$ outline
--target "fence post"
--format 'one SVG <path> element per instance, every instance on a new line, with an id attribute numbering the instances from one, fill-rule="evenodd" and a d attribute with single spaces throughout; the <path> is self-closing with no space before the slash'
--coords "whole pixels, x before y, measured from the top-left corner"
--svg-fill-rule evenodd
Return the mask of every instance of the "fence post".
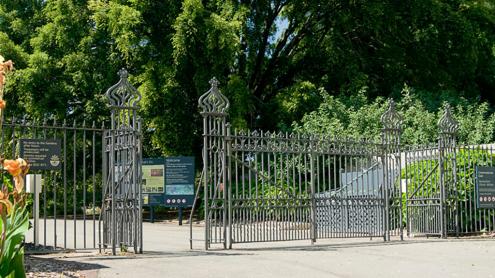
<path id="1" fill-rule="evenodd" d="M 228 249 L 232 249 L 232 212 L 232 191 L 231 170 L 232 172 L 231 165 L 231 139 L 232 141 L 231 134 L 231 127 L 229 123 L 227 123 L 226 128 L 226 132 L 227 132 L 225 140 L 227 153 L 226 154 L 227 170 L 226 168 L 227 174 L 226 186 L 227 188 L 227 200 L 228 220 L 228 224 L 227 222 L 228 230 Z"/>
<path id="2" fill-rule="evenodd" d="M 214 77 L 210 80 L 211 88 L 199 98 L 198 104 L 203 120 L 203 158 L 205 221 L 205 249 L 208 250 L 210 243 L 210 210 L 210 199 L 214 201 L 221 198 L 223 199 L 222 213 L 223 237 L 223 241 L 224 248 L 230 247 L 231 241 L 227 242 L 227 230 L 230 229 L 230 215 L 227 221 L 227 214 L 230 207 L 227 203 L 230 198 L 226 192 L 230 192 L 229 185 L 227 182 L 228 167 L 227 156 L 227 148 L 230 130 L 226 121 L 228 114 L 228 109 L 230 105 L 228 99 L 218 90 L 219 81 Z M 209 186 L 210 180 L 213 185 Z M 212 164 L 210 167 L 210 158 Z M 219 197 L 218 194 L 224 194 Z"/>
<path id="3" fill-rule="evenodd" d="M 307 138 L 309 138 L 310 146 L 310 173 L 311 207 L 311 244 L 315 244 L 317 237 L 317 232 L 316 209 L 315 180 L 316 179 L 315 172 L 315 145 L 317 138 L 316 136 L 312 135 L 311 135 Z"/>
<path id="4" fill-rule="evenodd" d="M 393 99 L 390 99 L 388 108 L 381 117 L 381 121 L 383 126 L 382 131 L 383 166 L 383 190 L 385 206 L 384 213 L 384 240 L 390 241 L 390 231 L 391 227 L 390 220 L 393 219 L 395 223 L 398 215 L 399 220 L 398 224 L 400 239 L 403 240 L 402 197 L 402 187 L 399 182 L 396 188 L 396 178 L 400 177 L 401 165 L 401 160 L 400 141 L 402 117 L 397 113 Z M 393 225 L 395 230 L 397 225 Z M 390 204 L 391 200 L 394 204 Z"/>
<path id="5" fill-rule="evenodd" d="M 451 107 L 448 103 L 444 108 L 444 112 L 438 123 L 439 135 L 438 142 L 439 158 L 440 180 L 440 192 L 441 234 L 442 238 L 446 238 L 448 233 L 447 226 L 447 213 L 446 202 L 447 198 L 446 193 L 445 172 L 447 168 L 446 162 L 446 154 L 453 151 L 455 155 L 456 139 L 456 135 L 458 128 L 458 123 L 454 119 L 452 115 Z M 456 160 L 454 156 L 452 168 L 456 169 Z M 456 230 L 458 229 L 457 210 L 455 210 L 456 216 Z M 454 183 L 456 182 L 456 178 L 454 175 Z M 454 188 L 457 185 L 453 184 Z M 454 170 L 453 173 L 456 174 Z M 457 206 L 457 201 L 455 205 Z"/>

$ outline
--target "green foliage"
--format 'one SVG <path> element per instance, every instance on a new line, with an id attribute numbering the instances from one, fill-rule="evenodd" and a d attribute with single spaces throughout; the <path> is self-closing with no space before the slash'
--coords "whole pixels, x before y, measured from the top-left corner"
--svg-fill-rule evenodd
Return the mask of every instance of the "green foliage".
<path id="1" fill-rule="evenodd" d="M 273 1 L 125 0 L 57 0 L 47 1 L 7 0 L 0 3 L 0 52 L 16 62 L 15 81 L 7 86 L 8 97 L 7 102 L 20 104 L 9 111 L 10 115 L 52 116 L 69 120 L 103 121 L 108 118 L 107 101 L 104 95 L 105 90 L 117 81 L 116 73 L 121 66 L 129 68 L 131 81 L 143 96 L 141 114 L 144 118 L 145 142 L 145 155 L 178 154 L 199 154 L 202 124 L 197 107 L 197 98 L 209 88 L 208 80 L 215 75 L 221 82 L 221 88 L 231 102 L 231 122 L 235 128 L 291 129 L 292 123 L 329 101 L 337 105 L 335 113 L 348 111 L 351 107 L 364 108 L 358 113 L 373 115 L 363 118 L 341 116 L 324 122 L 330 124 L 332 130 L 346 129 L 349 124 L 371 136 L 377 135 L 366 129 L 366 124 L 376 125 L 374 106 L 383 110 L 383 98 L 396 95 L 405 81 L 417 90 L 411 96 L 420 99 L 426 111 L 425 119 L 429 122 L 436 119 L 437 97 L 447 92 L 453 98 L 465 97 L 467 103 L 478 97 L 489 102 L 479 110 L 477 105 L 456 105 L 458 113 L 467 113 L 475 118 L 466 117 L 462 124 L 481 129 L 472 141 L 482 141 L 493 134 L 478 121 L 481 114 L 489 112 L 495 102 L 495 59 L 493 42 L 495 38 L 495 13 L 491 1 L 374 1 L 326 2 L 303 0 Z M 404 136 L 409 143 L 435 140 L 434 129 L 416 133 L 405 130 Z M 409 124 L 424 126 L 411 107 Z M 364 98 L 369 106 L 350 104 Z M 461 135 L 467 139 L 471 128 L 466 128 Z M 429 99 L 435 99 L 435 109 L 430 108 Z"/>
<path id="2" fill-rule="evenodd" d="M 472 211 L 470 207 L 470 202 L 474 207 L 476 202 L 475 185 L 475 167 L 480 166 L 492 166 L 495 159 L 495 154 L 480 148 L 470 150 L 466 149 L 460 150 L 456 155 L 456 166 L 457 184 L 456 188 L 449 188 L 448 192 L 451 197 L 447 201 L 452 205 L 457 202 L 462 225 L 474 231 L 474 227 L 481 227 L 481 229 L 486 229 L 487 227 L 482 227 L 482 224 L 487 225 L 488 227 L 493 226 L 493 220 L 495 216 L 495 212 L 489 210 L 485 211 L 479 210 Z M 449 171 L 453 171 L 453 169 L 446 169 Z"/>
<path id="3" fill-rule="evenodd" d="M 0 224 L 0 227 L 5 237 L 0 242 L 2 248 L 0 248 L 1 252 L 0 257 L 0 277 L 7 277 L 18 278 L 25 277 L 24 266 L 24 250 L 23 243 L 25 234 L 28 230 L 29 224 L 28 214 L 25 208 L 15 205 L 10 216 L 2 217 Z"/>
<path id="4" fill-rule="evenodd" d="M 445 101 L 450 101 L 454 108 L 453 114 L 460 126 L 458 134 L 458 141 L 462 143 L 475 144 L 488 143 L 495 139 L 495 114 L 490 111 L 488 103 L 469 101 L 463 98 L 452 98 L 451 94 L 445 93 L 435 98 L 429 96 L 424 92 L 411 93 L 411 89 L 406 86 L 397 105 L 398 112 L 403 118 L 401 144 L 416 144 L 436 142 L 438 137 L 438 128 L 437 123 L 443 112 L 442 106 Z M 382 126 L 380 118 L 385 111 L 388 105 L 384 98 L 369 99 L 362 94 L 355 96 L 337 98 L 322 91 L 323 101 L 317 110 L 305 115 L 300 123 L 294 123 L 294 130 L 301 132 L 357 137 L 363 136 L 379 140 Z"/>

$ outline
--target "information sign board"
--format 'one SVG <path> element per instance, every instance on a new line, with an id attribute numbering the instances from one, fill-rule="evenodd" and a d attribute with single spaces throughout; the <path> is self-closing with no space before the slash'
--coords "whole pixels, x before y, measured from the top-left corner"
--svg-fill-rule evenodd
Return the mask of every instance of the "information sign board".
<path id="1" fill-rule="evenodd" d="M 194 184 L 195 164 L 194 157 L 189 157 L 181 156 L 179 157 L 169 157 L 165 158 L 165 205 L 169 207 L 189 207 L 193 204 L 195 192 L 194 191 Z"/>
<path id="2" fill-rule="evenodd" d="M 194 157 L 189 157 L 181 156 L 179 157 L 153 158 L 147 158 L 143 159 L 142 168 L 142 183 L 143 205 L 150 206 L 162 205 L 168 207 L 175 207 L 180 208 L 192 206 L 195 194 L 194 186 L 195 172 L 195 164 Z"/>
<path id="3" fill-rule="evenodd" d="M 478 166 L 476 169 L 476 185 L 477 207 L 480 209 L 490 209 L 495 208 L 495 167 Z"/>
<path id="4" fill-rule="evenodd" d="M 165 172 L 164 162 L 164 158 L 144 158 L 142 164 L 142 182 L 143 204 L 149 206 L 159 205 L 163 204 L 163 199 L 165 184 L 165 177 L 164 170 Z"/>
<path id="5" fill-rule="evenodd" d="M 24 159 L 28 161 L 30 166 L 30 170 L 57 170 L 61 169 L 61 144 L 60 140 L 54 139 L 20 139 L 20 156 Z"/>

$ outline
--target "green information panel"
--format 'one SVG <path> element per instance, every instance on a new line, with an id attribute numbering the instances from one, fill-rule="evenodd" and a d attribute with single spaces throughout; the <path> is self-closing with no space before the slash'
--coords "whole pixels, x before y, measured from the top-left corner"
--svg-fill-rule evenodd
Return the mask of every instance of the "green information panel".
<path id="1" fill-rule="evenodd" d="M 144 164 L 143 162 L 142 169 L 142 193 L 164 193 L 164 185 L 165 181 L 164 176 L 164 171 L 165 171 L 163 163 L 159 164 L 156 164 L 152 161 L 148 161 L 148 163 L 154 163 L 152 164 Z M 153 161 L 158 163 L 161 161 Z"/>
<path id="2" fill-rule="evenodd" d="M 144 158 L 142 165 L 142 185 L 143 201 L 143 205 L 148 206 L 162 205 L 165 187 L 165 175 L 164 158 Z"/>
<path id="3" fill-rule="evenodd" d="M 194 188 L 195 174 L 195 166 L 194 157 L 182 157 L 150 158 L 143 159 L 142 168 L 142 183 L 143 205 L 148 206 L 154 206 L 161 205 L 169 207 L 189 207 L 193 205 L 195 192 Z"/>

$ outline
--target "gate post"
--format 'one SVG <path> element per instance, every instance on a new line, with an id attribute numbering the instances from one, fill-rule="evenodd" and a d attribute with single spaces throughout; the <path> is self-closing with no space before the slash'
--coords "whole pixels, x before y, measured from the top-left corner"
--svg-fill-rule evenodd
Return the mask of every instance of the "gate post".
<path id="1" fill-rule="evenodd" d="M 397 176 L 400 177 L 401 165 L 400 141 L 402 117 L 397 113 L 393 99 L 390 99 L 388 108 L 381 117 L 381 121 L 383 126 L 382 130 L 383 168 L 383 188 L 382 193 L 384 196 L 385 207 L 383 216 L 384 222 L 384 240 L 390 241 L 390 229 L 392 228 L 396 229 L 398 227 L 391 227 L 390 220 L 393 219 L 395 223 L 398 215 L 399 221 L 398 226 L 401 240 L 403 240 L 402 197 L 402 190 L 400 182 L 397 189 L 395 186 Z M 391 207 L 390 201 L 394 202 Z"/>
<path id="2" fill-rule="evenodd" d="M 224 249 L 231 247 L 232 241 L 230 232 L 226 232 L 231 228 L 230 222 L 231 218 L 230 213 L 230 184 L 228 184 L 229 167 L 227 160 L 228 156 L 227 152 L 229 148 L 230 129 L 227 122 L 228 110 L 230 105 L 228 100 L 218 89 L 218 80 L 214 77 L 210 80 L 211 88 L 199 98 L 198 103 L 203 120 L 203 162 L 204 184 L 205 236 L 205 249 L 207 250 L 211 243 L 210 235 L 211 223 L 210 215 L 220 210 L 222 212 L 223 242 Z M 220 200 L 222 201 L 221 208 L 217 207 Z M 212 182 L 212 186 L 208 185 Z"/>
<path id="3" fill-rule="evenodd" d="M 452 168 L 454 176 L 453 180 L 456 184 L 456 171 L 455 173 L 456 165 L 455 151 L 456 145 L 456 134 L 458 130 L 458 124 L 454 119 L 452 115 L 451 107 L 448 103 L 444 108 L 444 112 L 438 123 L 439 134 L 438 143 L 439 157 L 440 179 L 440 212 L 441 214 L 440 218 L 441 222 L 441 234 L 442 238 L 446 238 L 448 233 L 447 226 L 447 211 L 446 202 L 447 198 L 446 194 L 445 171 L 448 170 L 447 166 L 446 153 L 454 153 L 454 157 L 452 160 Z M 456 216 L 455 223 L 457 231 L 458 227 L 458 220 L 457 209 L 455 210 Z M 455 202 L 455 206 L 458 206 L 457 202 Z M 454 183 L 454 189 L 456 186 Z"/>

